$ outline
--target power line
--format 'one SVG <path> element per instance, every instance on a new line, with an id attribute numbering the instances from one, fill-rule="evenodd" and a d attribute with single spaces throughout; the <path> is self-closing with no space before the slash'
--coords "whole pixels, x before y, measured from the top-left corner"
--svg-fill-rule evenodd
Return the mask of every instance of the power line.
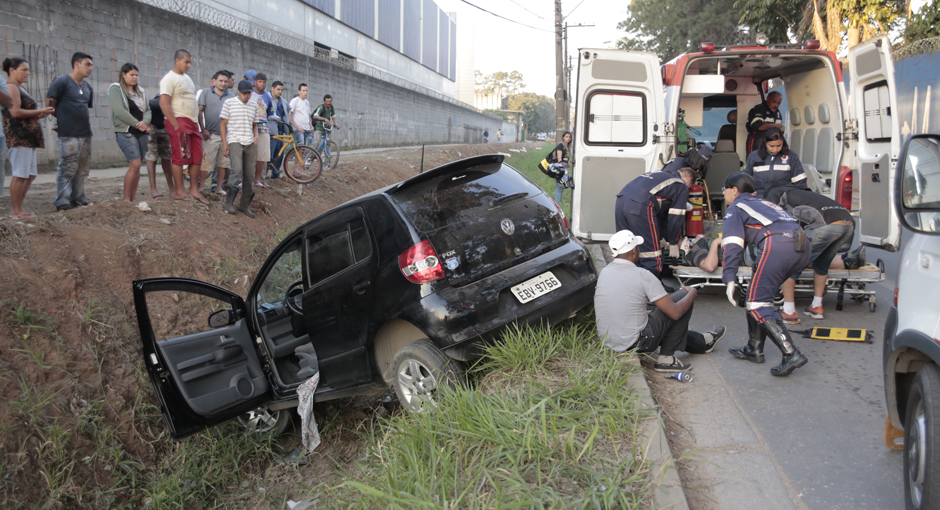
<path id="1" fill-rule="evenodd" d="M 563 19 L 565 19 L 573 13 L 585 0 L 581 0 L 581 2 L 580 2 L 566 15 L 565 15 Z"/>
<path id="2" fill-rule="evenodd" d="M 545 32 L 554 33 L 554 30 L 549 30 L 536 27 L 522 23 L 500 15 L 473 4 L 466 0 L 460 0 L 464 3 L 482 11 L 494 16 L 519 25 L 532 29 Z"/>
<path id="3" fill-rule="evenodd" d="M 518 6 L 523 9 L 541 19 L 545 20 L 546 19 L 533 11 L 530 10 L 521 4 L 517 2 L 514 0 L 510 0 L 510 1 Z"/>

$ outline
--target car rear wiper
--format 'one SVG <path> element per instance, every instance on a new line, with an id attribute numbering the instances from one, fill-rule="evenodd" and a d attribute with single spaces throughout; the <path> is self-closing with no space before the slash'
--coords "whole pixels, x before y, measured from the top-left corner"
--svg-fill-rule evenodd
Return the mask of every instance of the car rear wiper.
<path id="1" fill-rule="evenodd" d="M 495 199 L 490 202 L 489 207 L 492 208 L 502 203 L 520 198 L 528 197 L 530 193 L 522 191 L 524 192 L 520 192 L 508 195 Z"/>

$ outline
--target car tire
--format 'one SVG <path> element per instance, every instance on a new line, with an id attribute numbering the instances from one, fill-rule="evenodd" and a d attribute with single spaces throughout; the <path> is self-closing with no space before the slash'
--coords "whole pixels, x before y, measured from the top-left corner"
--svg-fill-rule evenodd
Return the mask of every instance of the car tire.
<path id="1" fill-rule="evenodd" d="M 240 427 L 248 432 L 263 435 L 274 433 L 275 436 L 281 436 L 287 429 L 291 422 L 291 409 L 283 409 L 275 411 L 271 411 L 265 407 L 262 407 L 238 416 L 237 421 Z"/>
<path id="2" fill-rule="evenodd" d="M 467 383 L 466 370 L 464 364 L 447 356 L 428 339 L 420 339 L 399 349 L 392 361 L 392 385 L 402 406 L 412 412 L 420 412 L 436 407 L 433 397 L 435 390 L 443 385 L 453 388 Z"/>
<path id="3" fill-rule="evenodd" d="M 903 470 L 905 505 L 908 510 L 940 509 L 940 370 L 935 364 L 926 364 L 916 374 L 908 398 L 905 423 Z"/>

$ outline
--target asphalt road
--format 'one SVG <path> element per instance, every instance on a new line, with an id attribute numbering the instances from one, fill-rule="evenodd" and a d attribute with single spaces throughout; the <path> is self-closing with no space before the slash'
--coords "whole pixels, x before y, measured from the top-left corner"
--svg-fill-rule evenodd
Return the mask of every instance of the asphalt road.
<path id="1" fill-rule="evenodd" d="M 888 450 L 881 441 L 885 415 L 882 369 L 883 326 L 892 300 L 901 255 L 868 248 L 868 260 L 883 259 L 886 265 L 885 281 L 872 286 L 877 292 L 877 311 L 871 314 L 867 304 L 846 299 L 844 310 L 836 311 L 836 295 L 827 293 L 824 302 L 826 317 L 822 322 L 801 315 L 801 325 L 789 327 L 793 331 L 819 326 L 866 328 L 874 333 L 874 344 L 806 339 L 794 333 L 794 341 L 811 362 L 785 379 L 771 376 L 768 369 L 780 361 L 780 351 L 768 341 L 765 347 L 767 362 L 760 365 L 733 358 L 726 349 L 745 344 L 747 332 L 743 311 L 731 307 L 723 294 L 701 295 L 696 301 L 692 327 L 703 332 L 723 323 L 729 332 L 712 354 L 689 357 L 695 378 L 689 385 L 669 380 L 663 404 L 668 412 L 683 426 L 694 449 L 690 456 L 695 458 L 683 484 L 695 487 L 689 497 L 693 508 L 738 508 L 881 509 L 903 508 L 902 452 Z M 797 299 L 798 311 L 809 303 L 809 299 Z"/>

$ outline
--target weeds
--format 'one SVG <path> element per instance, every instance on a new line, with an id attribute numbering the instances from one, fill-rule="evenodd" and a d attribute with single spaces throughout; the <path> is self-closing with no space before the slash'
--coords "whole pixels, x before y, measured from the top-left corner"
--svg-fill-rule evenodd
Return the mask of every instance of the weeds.
<path id="1" fill-rule="evenodd" d="M 20 333 L 23 339 L 28 339 L 34 330 L 53 330 L 51 318 L 45 312 L 35 312 L 23 302 L 14 299 L 6 301 L 2 304 L 9 307 L 11 314 L 8 320 L 18 332 L 25 328 L 25 333 Z"/>
<path id="2" fill-rule="evenodd" d="M 219 283 L 224 285 L 233 281 L 239 274 L 238 268 L 236 260 L 227 256 L 218 262 L 215 268 L 215 273 Z"/>
<path id="3" fill-rule="evenodd" d="M 642 508 L 652 476 L 645 462 L 634 454 L 641 415 L 638 397 L 627 383 L 631 373 L 638 369 L 624 357 L 615 356 L 603 348 L 586 325 L 569 324 L 553 329 L 518 328 L 507 335 L 501 345 L 491 347 L 472 371 L 481 377 L 478 389 L 441 389 L 438 412 L 399 415 L 363 434 L 372 447 L 359 466 L 360 475 L 338 487 L 317 486 L 311 492 L 328 492 L 329 505 L 336 508 L 488 508 L 504 506 L 534 508 Z"/>

